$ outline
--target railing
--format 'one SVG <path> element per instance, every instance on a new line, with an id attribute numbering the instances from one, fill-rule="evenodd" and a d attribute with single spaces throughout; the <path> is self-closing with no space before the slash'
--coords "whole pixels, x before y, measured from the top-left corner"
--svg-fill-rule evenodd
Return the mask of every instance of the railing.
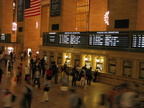
<path id="1" fill-rule="evenodd" d="M 131 89 L 136 89 L 137 88 L 142 90 L 143 92 L 144 90 L 142 89 L 144 86 L 144 80 L 140 79 L 137 79 L 124 76 L 113 75 L 113 74 L 100 73 L 99 76 L 99 82 L 106 83 L 106 84 L 115 85 L 113 86 L 118 85 L 123 83 L 127 83 Z M 137 87 L 134 85 L 139 85 Z"/>

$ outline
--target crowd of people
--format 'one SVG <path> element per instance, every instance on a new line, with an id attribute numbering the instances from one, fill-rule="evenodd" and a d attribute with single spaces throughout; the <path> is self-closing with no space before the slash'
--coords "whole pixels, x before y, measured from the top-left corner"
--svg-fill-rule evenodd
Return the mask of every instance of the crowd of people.
<path id="1" fill-rule="evenodd" d="M 62 65 L 64 66 L 58 67 L 55 61 L 52 61 L 49 66 L 47 65 L 45 60 L 35 56 L 32 57 L 32 55 L 28 58 L 30 62 L 28 63 L 30 64 L 24 64 L 22 61 L 26 59 L 27 55 L 23 53 L 24 54 L 20 53 L 20 62 L 18 66 L 17 67 L 16 72 L 13 72 L 14 64 L 16 60 L 15 53 L 10 53 L 10 56 L 6 55 L 1 56 L 1 57 L 0 61 L 2 65 L 3 62 L 6 69 L 7 67 L 7 74 L 0 66 L 0 83 L 2 83 L 1 80 L 4 74 L 8 77 L 14 77 L 14 80 L 15 84 L 19 85 L 23 82 L 25 82 L 25 86 L 22 99 L 20 103 L 21 108 L 31 108 L 32 99 L 33 97 L 33 92 L 36 85 L 38 89 L 42 89 L 43 91 L 43 95 L 41 98 L 41 102 L 48 102 L 49 100 L 49 92 L 51 88 L 52 80 L 53 78 L 55 84 L 61 83 L 61 93 L 64 94 L 66 90 L 66 92 L 70 91 L 70 95 L 69 100 L 70 108 L 81 108 L 83 105 L 82 99 L 76 94 L 76 89 L 74 89 L 78 86 L 82 88 L 83 88 L 87 85 L 88 86 L 90 86 L 92 81 L 97 82 L 98 82 L 99 71 L 97 67 L 93 73 L 91 66 L 89 69 L 86 65 L 79 69 L 79 65 L 74 66 L 70 72 L 69 68 L 66 64 Z M 103 105 L 106 100 L 109 104 L 109 108 L 138 108 L 136 107 L 140 105 L 137 100 L 138 100 L 141 94 L 140 92 L 133 91 L 129 89 L 127 84 L 123 84 L 115 87 L 109 92 L 103 95 L 100 96 L 102 96 L 101 105 Z M 3 90 L 4 96 L 3 100 L 4 108 L 11 108 L 16 97 L 9 89 L 5 89 Z M 41 78 L 45 79 L 44 83 L 43 85 L 40 79 L 42 79 Z M 72 78 L 70 84 L 69 82 L 70 78 Z"/>
<path id="2" fill-rule="evenodd" d="M 55 61 L 50 62 L 50 66 L 47 66 L 45 61 L 44 58 L 40 59 L 39 57 L 33 56 L 34 57 L 31 56 L 28 58 L 30 62 L 28 63 L 30 64 L 24 64 L 23 61 L 26 60 L 26 56 L 25 52 L 21 52 L 20 55 L 20 61 L 18 66 L 16 66 L 15 73 L 13 70 L 15 61 L 17 60 L 14 52 L 11 52 L 9 56 L 8 55 L 4 55 L 1 59 L 1 64 L 5 63 L 5 65 L 6 71 L 3 71 L 1 67 L 0 70 L 0 82 L 1 84 L 1 79 L 3 75 L 7 76 L 9 78 L 14 78 L 13 82 L 14 81 L 16 85 L 19 85 L 25 82 L 25 89 L 23 93 L 23 97 L 20 104 L 21 106 L 21 108 L 30 108 L 33 95 L 33 89 L 36 86 L 44 92 L 42 97 L 41 102 L 48 102 L 49 100 L 49 92 L 51 84 L 51 80 L 54 79 L 54 83 L 56 84 L 61 83 L 61 87 L 67 87 L 67 90 L 63 90 L 68 92 L 69 91 L 69 87 L 67 86 L 72 86 L 74 87 L 79 86 L 77 83 L 77 81 L 81 81 L 80 86 L 84 87 L 86 83 L 90 86 L 92 78 L 92 73 L 91 69 L 87 69 L 85 65 L 81 70 L 78 66 L 74 66 L 72 70 L 72 72 L 70 72 L 66 64 L 64 66 L 58 67 Z M 14 95 L 9 89 L 5 89 L 4 92 L 4 107 L 7 108 L 11 108 L 13 103 L 11 100 L 11 99 Z M 73 108 L 80 108 L 80 105 L 78 104 L 73 106 L 73 104 L 71 100 L 73 100 L 73 96 L 70 96 L 70 106 Z M 69 79 L 70 75 L 72 77 L 72 81 L 71 85 L 69 85 Z M 74 95 L 75 91 L 75 89 L 71 90 L 70 89 L 71 95 Z M 76 103 L 79 103 L 79 101 L 78 97 L 75 96 L 74 100 L 78 102 Z M 41 84 L 41 78 L 45 79 L 45 80 L 44 84 Z M 86 79 L 90 79 L 87 82 L 86 81 Z M 61 91 L 62 92 L 63 92 L 62 88 Z"/>

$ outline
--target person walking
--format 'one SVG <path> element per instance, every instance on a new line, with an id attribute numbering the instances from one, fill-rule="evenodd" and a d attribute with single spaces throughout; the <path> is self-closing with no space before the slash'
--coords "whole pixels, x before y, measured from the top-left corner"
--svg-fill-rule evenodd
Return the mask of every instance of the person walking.
<path id="1" fill-rule="evenodd" d="M 73 69 L 72 70 L 72 74 L 71 72 L 72 78 L 72 86 L 76 86 L 76 82 L 78 78 L 79 73 L 76 68 L 76 67 L 75 65 Z"/>
<path id="2" fill-rule="evenodd" d="M 16 76 L 16 83 L 19 84 L 20 83 L 21 85 L 21 78 L 22 74 L 19 66 L 17 67 Z"/>
<path id="3" fill-rule="evenodd" d="M 85 86 L 86 82 L 86 72 L 82 67 L 80 74 L 80 86 L 83 87 Z"/>
<path id="4" fill-rule="evenodd" d="M 75 89 L 71 89 L 70 92 L 71 93 L 69 98 L 70 108 L 78 108 L 78 96 L 76 94 L 76 90 Z"/>
<path id="5" fill-rule="evenodd" d="M 31 108 L 31 104 L 33 95 L 33 87 L 30 86 L 30 82 L 28 81 L 26 81 L 25 84 L 24 92 L 22 97 L 21 104 L 21 108 Z"/>
<path id="6" fill-rule="evenodd" d="M 24 53 L 22 51 L 20 55 L 21 59 L 21 63 L 23 61 L 24 57 Z"/>
<path id="7" fill-rule="evenodd" d="M 38 88 L 40 88 L 40 73 L 38 67 L 36 67 L 36 71 L 34 77 L 33 87 L 36 85 L 38 85 Z"/>
<path id="8" fill-rule="evenodd" d="M 13 104 L 12 99 L 12 93 L 7 89 L 5 89 L 4 92 L 4 99 L 3 97 L 4 108 L 12 108 Z"/>
<path id="9" fill-rule="evenodd" d="M 50 82 L 47 78 L 46 81 L 44 84 L 43 90 L 44 92 L 42 99 L 41 103 L 42 102 L 48 102 L 49 100 L 49 94 L 48 96 L 50 87 Z"/>
<path id="10" fill-rule="evenodd" d="M 27 64 L 25 67 L 25 81 L 29 81 L 30 79 L 30 68 Z"/>
<path id="11" fill-rule="evenodd" d="M 2 76 L 4 74 L 2 68 L 0 66 L 0 82 L 1 84 Z"/>
<path id="12" fill-rule="evenodd" d="M 58 81 L 58 68 L 54 60 L 52 63 L 52 64 L 51 68 L 52 66 L 53 75 L 55 79 L 55 82 L 57 85 Z"/>
<path id="13" fill-rule="evenodd" d="M 12 72 L 12 65 L 10 60 L 8 63 L 8 69 L 7 76 L 10 77 Z"/>
<path id="14" fill-rule="evenodd" d="M 47 78 L 50 82 L 52 78 L 52 74 L 53 72 L 50 66 L 49 68 L 46 72 L 46 80 Z"/>
<path id="15" fill-rule="evenodd" d="M 90 68 L 86 70 L 87 83 L 89 85 L 91 85 L 92 75 L 92 70 L 91 72 L 92 68 L 91 66 Z"/>

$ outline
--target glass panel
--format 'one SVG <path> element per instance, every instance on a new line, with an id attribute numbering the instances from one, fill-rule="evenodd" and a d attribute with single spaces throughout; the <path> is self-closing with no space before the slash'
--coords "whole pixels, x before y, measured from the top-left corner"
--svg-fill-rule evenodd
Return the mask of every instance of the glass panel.
<path id="1" fill-rule="evenodd" d="M 139 73 L 139 77 L 140 79 L 144 79 L 144 62 L 140 62 L 140 66 Z"/>
<path id="2" fill-rule="evenodd" d="M 117 60 L 115 59 L 109 59 L 109 69 L 108 73 L 115 74 L 116 74 L 116 70 Z"/>
<path id="3" fill-rule="evenodd" d="M 132 71 L 132 61 L 128 61 L 124 60 L 123 63 L 123 76 L 131 77 Z"/>

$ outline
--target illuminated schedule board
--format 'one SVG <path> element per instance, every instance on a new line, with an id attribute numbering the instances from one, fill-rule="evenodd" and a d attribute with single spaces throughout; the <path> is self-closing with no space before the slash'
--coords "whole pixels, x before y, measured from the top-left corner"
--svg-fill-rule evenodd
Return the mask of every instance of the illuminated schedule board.
<path id="1" fill-rule="evenodd" d="M 49 32 L 48 37 L 48 43 L 52 44 L 56 44 L 57 42 L 57 33 L 55 32 Z"/>
<path id="2" fill-rule="evenodd" d="M 85 32 L 59 32 L 58 35 L 59 41 L 58 39 L 58 44 L 74 45 L 87 45 L 87 33 Z"/>
<path id="3" fill-rule="evenodd" d="M 115 47 L 128 47 L 129 39 L 129 34 L 126 32 L 112 31 L 108 32 L 89 32 L 89 45 L 92 46 L 105 46 L 110 47 L 108 46 Z"/>
<path id="4" fill-rule="evenodd" d="M 132 33 L 132 47 L 135 48 L 144 48 L 144 32 L 134 32 L 136 33 Z"/>

